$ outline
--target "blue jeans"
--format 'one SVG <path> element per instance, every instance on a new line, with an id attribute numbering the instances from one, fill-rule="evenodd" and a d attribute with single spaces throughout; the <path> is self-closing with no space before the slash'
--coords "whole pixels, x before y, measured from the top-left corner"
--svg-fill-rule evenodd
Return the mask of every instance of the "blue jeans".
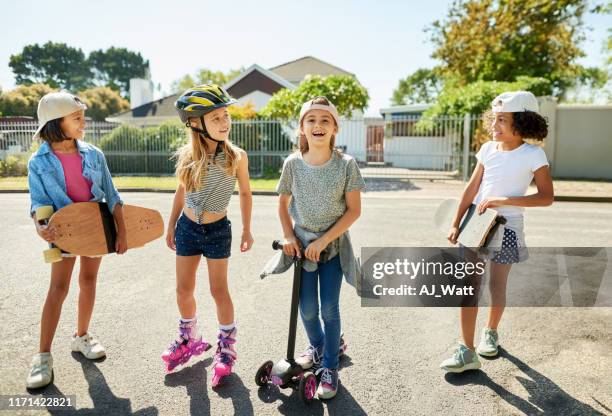
<path id="1" fill-rule="evenodd" d="M 341 327 L 339 308 L 339 295 L 343 277 L 339 254 L 332 259 L 324 263 L 318 263 L 318 270 L 309 272 L 302 269 L 302 274 L 300 292 L 300 314 L 311 345 L 319 350 L 323 349 L 323 366 L 332 369 L 337 369 L 338 361 Z M 324 326 L 323 330 L 319 316 L 319 294 L 321 302 L 321 315 Z M 319 293 L 318 286 L 319 281 L 321 286 Z"/>

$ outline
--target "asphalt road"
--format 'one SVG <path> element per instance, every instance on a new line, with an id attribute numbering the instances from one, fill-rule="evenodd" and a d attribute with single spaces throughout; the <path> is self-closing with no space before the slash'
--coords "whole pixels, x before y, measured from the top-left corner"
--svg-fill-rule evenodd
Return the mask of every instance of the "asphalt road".
<path id="1" fill-rule="evenodd" d="M 261 362 L 280 359 L 285 354 L 291 273 L 259 280 L 259 271 L 272 253 L 269 242 L 280 236 L 281 229 L 276 217 L 276 197 L 263 196 L 254 198 L 253 233 L 256 241 L 251 253 L 239 254 L 240 216 L 237 197 L 231 202 L 230 215 L 234 229 L 233 256 L 230 262 L 230 284 L 239 326 L 237 370 L 218 391 L 210 389 L 211 352 L 178 373 L 165 376 L 159 355 L 176 334 L 177 309 L 174 294 L 174 256 L 161 239 L 124 255 L 104 258 L 99 276 L 97 299 L 91 329 L 106 347 L 108 357 L 102 362 L 90 362 L 70 352 L 69 339 L 75 327 L 78 280 L 74 277 L 53 345 L 55 384 L 38 393 L 43 396 L 76 395 L 76 406 L 59 414 L 213 414 L 217 415 L 314 414 L 346 415 L 511 414 L 583 415 L 612 414 L 612 308 L 508 308 L 500 327 L 501 357 L 483 361 L 483 370 L 462 375 L 445 375 L 437 365 L 451 354 L 458 336 L 458 310 L 449 308 L 363 308 L 353 289 L 345 284 L 341 296 L 341 315 L 349 348 L 340 370 L 341 388 L 334 400 L 305 407 L 294 392 L 273 387 L 258 389 L 253 378 Z M 39 239 L 27 214 L 28 194 L 0 194 L 0 248 L 4 261 L 0 262 L 0 305 L 2 337 L 0 341 L 0 395 L 26 394 L 25 381 L 31 356 L 37 349 L 40 315 L 48 285 L 50 267 L 42 262 L 43 241 Z M 440 200 L 406 198 L 402 192 L 368 193 L 363 199 L 363 215 L 351 230 L 355 248 L 366 246 L 445 246 L 444 237 L 433 229 L 432 214 Z M 544 209 L 531 209 L 526 217 L 527 243 L 533 246 L 612 246 L 612 204 L 562 203 Z M 212 340 L 216 334 L 216 320 L 204 265 L 200 266 L 197 290 L 199 317 L 205 336 Z M 173 197 L 169 194 L 124 193 L 126 203 L 158 208 L 167 219 Z M 298 333 L 297 350 L 307 345 L 300 323 Z M 486 313 L 481 310 L 479 328 L 483 325 Z M 6 414 L 37 414 L 17 411 Z"/>

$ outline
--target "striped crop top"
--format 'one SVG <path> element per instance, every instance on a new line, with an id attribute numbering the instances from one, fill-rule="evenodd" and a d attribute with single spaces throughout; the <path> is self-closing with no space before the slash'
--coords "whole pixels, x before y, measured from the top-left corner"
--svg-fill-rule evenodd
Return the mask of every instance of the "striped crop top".
<path id="1" fill-rule="evenodd" d="M 185 198 L 185 206 L 194 210 L 196 218 L 200 221 L 201 214 L 204 212 L 223 213 L 228 207 L 230 198 L 234 190 L 236 181 L 236 176 L 231 176 L 227 174 L 225 152 L 220 152 L 216 157 L 214 163 L 209 159 L 209 164 L 206 173 L 201 180 L 201 187 L 193 192 L 187 192 Z"/>

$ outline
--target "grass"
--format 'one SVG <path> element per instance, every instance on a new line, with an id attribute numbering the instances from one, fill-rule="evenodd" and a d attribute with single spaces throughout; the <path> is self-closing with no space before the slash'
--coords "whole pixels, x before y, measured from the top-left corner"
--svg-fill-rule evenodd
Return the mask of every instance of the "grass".
<path id="1" fill-rule="evenodd" d="M 172 176 L 160 177 L 146 177 L 124 176 L 113 177 L 113 181 L 116 187 L 121 189 L 138 188 L 149 188 L 165 190 L 174 190 L 177 186 L 177 182 L 176 178 Z M 27 177 L 0 177 L 0 190 L 28 190 Z M 251 189 L 255 191 L 274 191 L 277 183 L 279 179 L 251 179 Z"/>

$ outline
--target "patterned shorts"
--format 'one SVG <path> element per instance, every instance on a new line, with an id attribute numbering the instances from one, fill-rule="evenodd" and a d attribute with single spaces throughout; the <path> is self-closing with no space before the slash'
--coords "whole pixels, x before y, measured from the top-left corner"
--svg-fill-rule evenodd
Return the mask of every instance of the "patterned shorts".
<path id="1" fill-rule="evenodd" d="M 502 239 L 502 244 L 500 249 L 493 252 L 491 259 L 491 261 L 495 262 L 499 264 L 512 264 L 520 262 L 520 258 L 519 251 L 522 247 L 519 247 L 518 238 L 516 232 L 508 228 L 504 228 L 504 233 Z"/>
<path id="2" fill-rule="evenodd" d="M 231 243 L 232 239 L 231 224 L 230 220 L 226 217 L 214 222 L 206 224 L 199 224 L 193 221 L 183 214 L 177 222 L 175 238 L 176 254 L 180 256 L 188 256 L 201 255 L 207 258 L 214 259 L 220 259 L 229 258 L 231 254 Z"/>

